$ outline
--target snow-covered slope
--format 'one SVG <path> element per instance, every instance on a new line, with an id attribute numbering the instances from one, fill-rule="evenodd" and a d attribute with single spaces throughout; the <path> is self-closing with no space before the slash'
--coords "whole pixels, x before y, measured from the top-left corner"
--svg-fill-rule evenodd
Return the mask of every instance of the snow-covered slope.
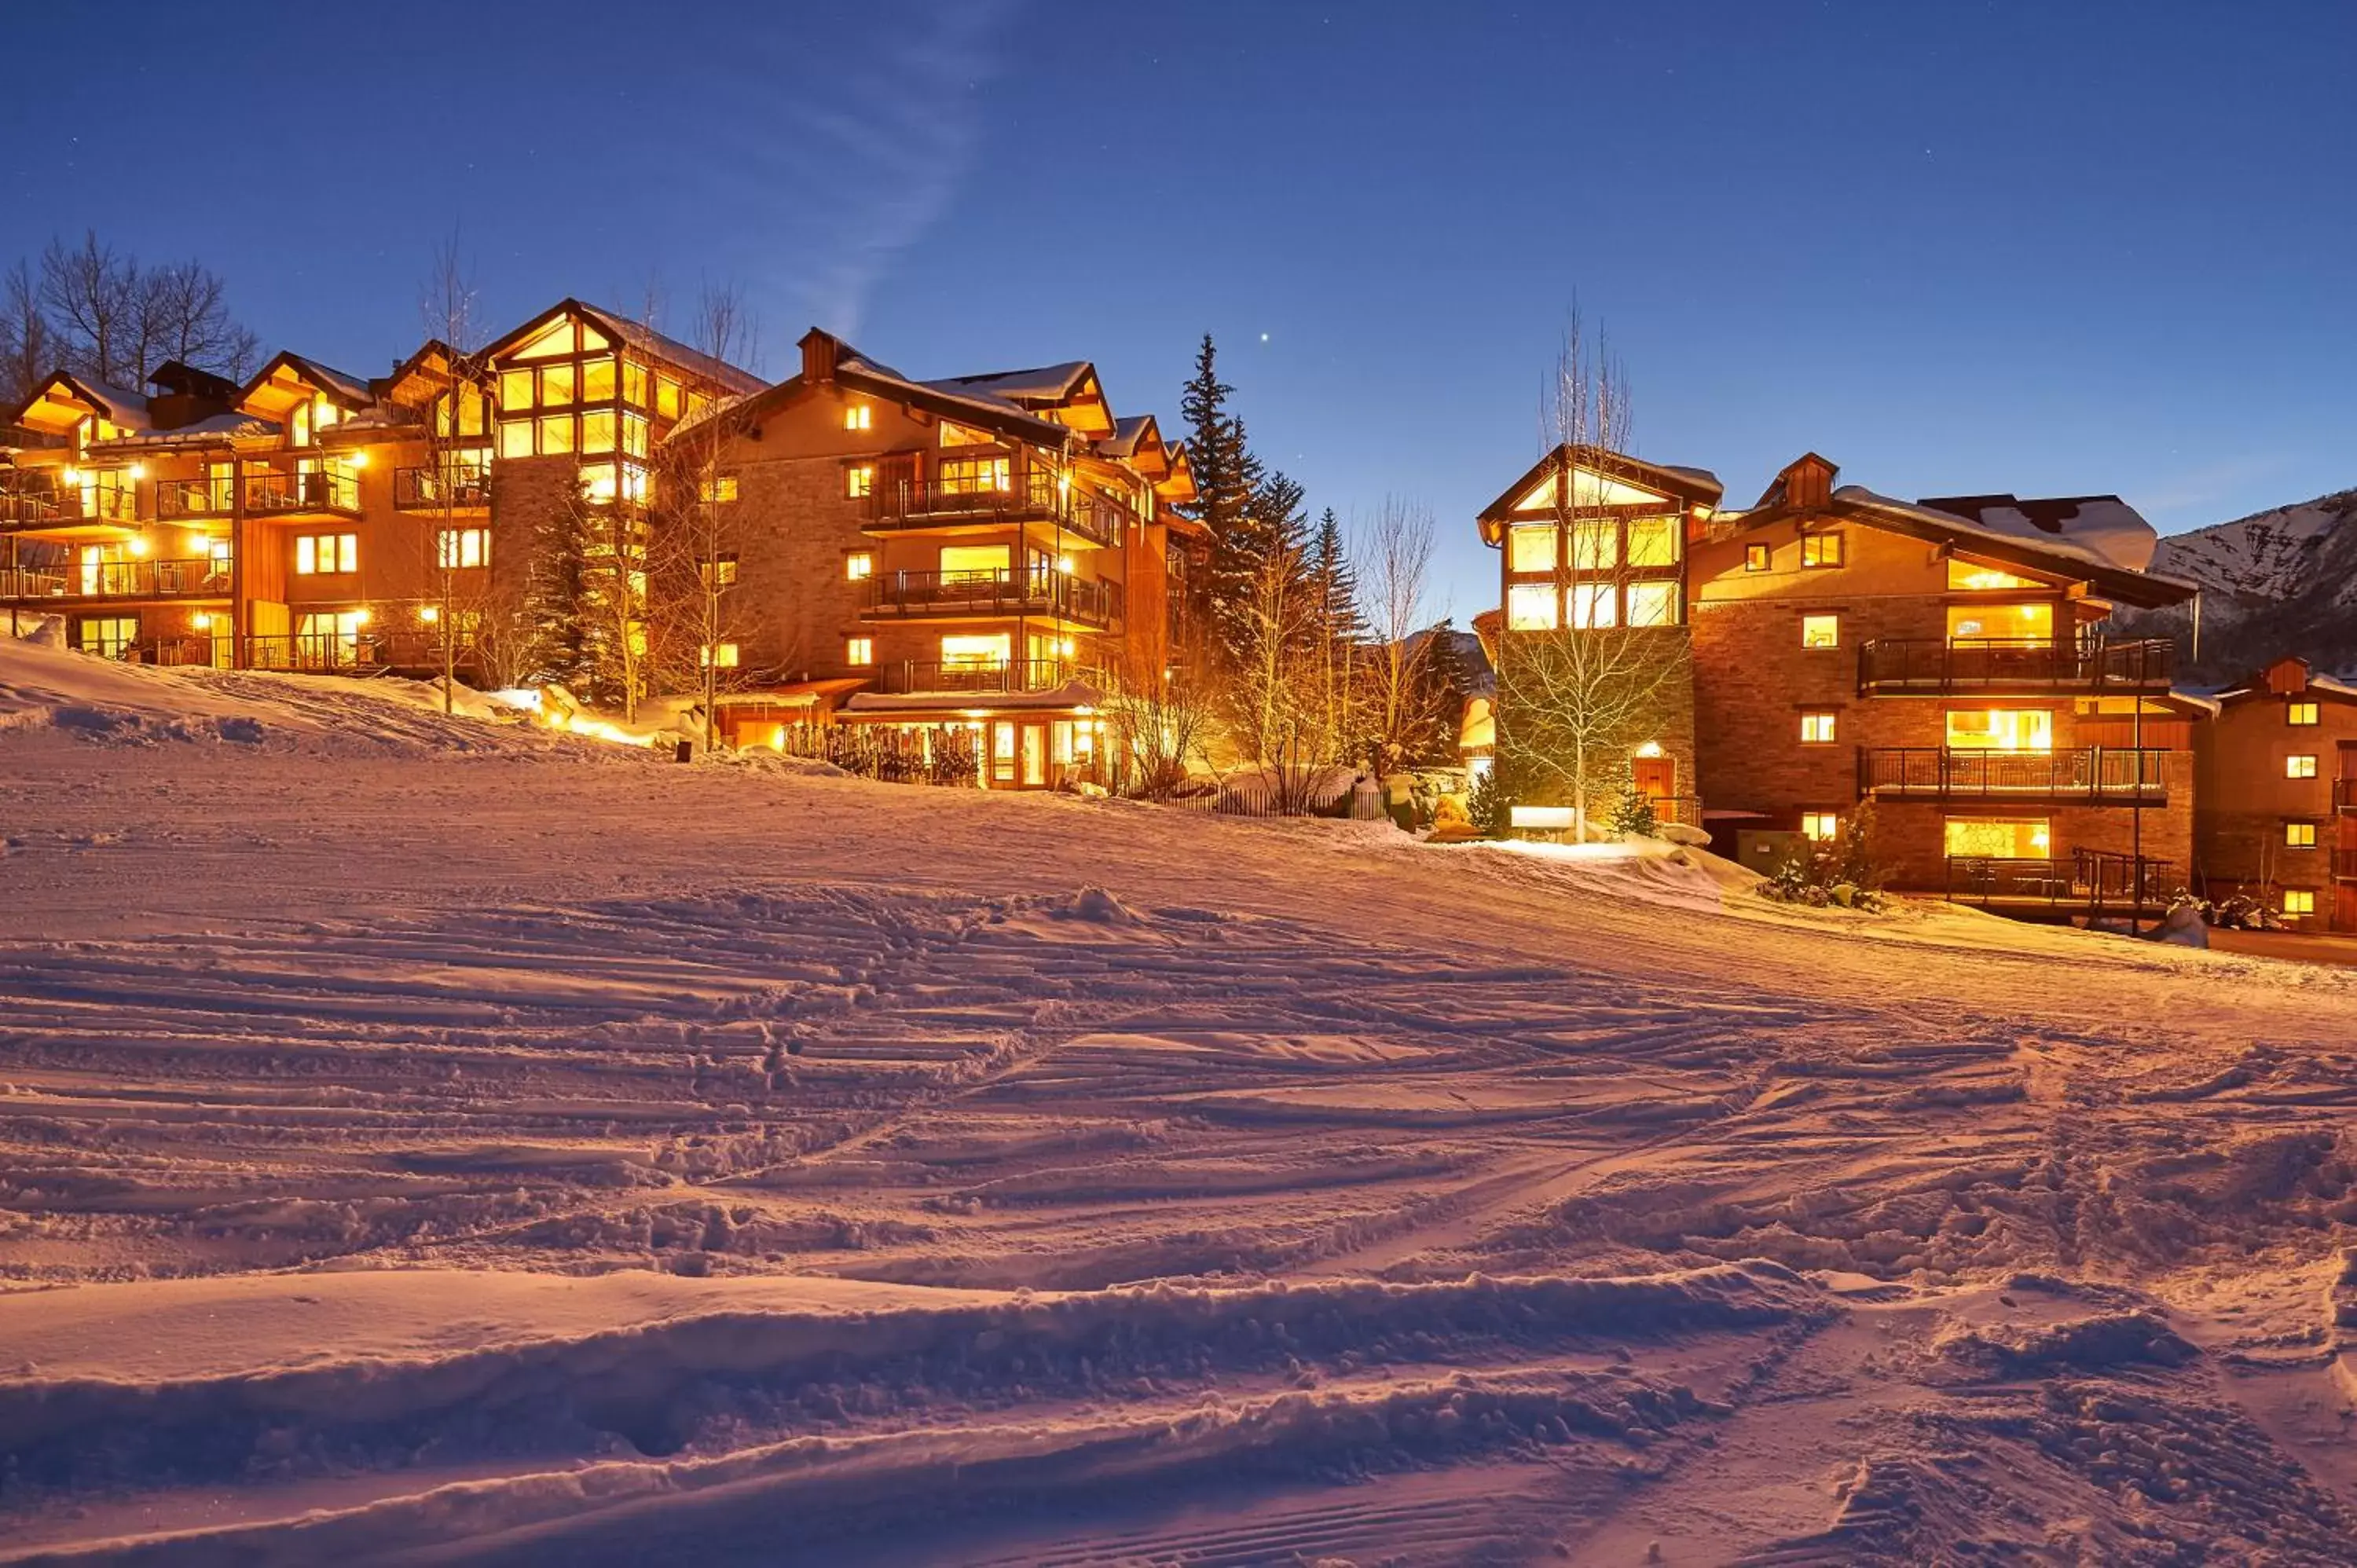
<path id="1" fill-rule="evenodd" d="M 2346 490 L 2160 540 L 2151 569 L 2202 585 L 2201 660 L 2190 671 L 2196 680 L 2230 682 L 2284 654 L 2298 654 L 2330 674 L 2357 672 L 2357 490 Z M 2179 638 L 2181 656 L 2190 658 L 2192 630 L 2190 611 L 2181 609 L 2123 618 L 2123 631 Z"/>
<path id="2" fill-rule="evenodd" d="M 1416 843 L 1383 823 L 1243 821 L 1126 803 L 888 786 L 761 765 L 677 767 L 297 679 L 127 671 L 14 657 L 0 769 L 0 1563 L 949 1564 L 2345 1561 L 2357 1524 L 2342 1325 L 2356 1318 L 2357 974 L 1908 907 L 1889 917 L 1770 906 L 1708 861 Z M 57 721 L 58 714 L 150 714 L 185 682 L 214 729 Z"/>

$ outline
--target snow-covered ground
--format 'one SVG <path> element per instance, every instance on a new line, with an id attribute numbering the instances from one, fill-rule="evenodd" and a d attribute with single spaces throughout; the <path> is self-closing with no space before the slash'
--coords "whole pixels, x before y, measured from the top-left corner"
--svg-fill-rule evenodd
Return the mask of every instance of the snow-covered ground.
<path id="1" fill-rule="evenodd" d="M 2351 1561 L 2357 1502 L 2341 1319 L 2357 1320 L 2348 1221 L 2357 1215 L 2357 972 L 2030 928 L 1919 904 L 1882 917 L 1774 907 L 1712 862 L 1417 844 L 1383 824 L 1234 820 L 1128 803 L 878 786 L 791 764 L 700 763 L 437 710 L 423 688 L 122 669 L 0 640 L 0 1562 L 1046 1563 Z"/>

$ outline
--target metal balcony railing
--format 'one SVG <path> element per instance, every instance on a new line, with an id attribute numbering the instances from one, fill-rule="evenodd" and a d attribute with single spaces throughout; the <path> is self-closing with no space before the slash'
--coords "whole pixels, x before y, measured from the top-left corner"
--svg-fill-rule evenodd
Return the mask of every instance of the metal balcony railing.
<path id="1" fill-rule="evenodd" d="M 2020 639 L 1871 639 L 1859 650 L 1858 687 L 1862 694 L 1910 692 L 1976 692 L 2018 690 L 2167 690 L 2173 676 L 2175 645 L 2164 639 L 2114 642 L 2098 639 L 2079 643 Z"/>
<path id="2" fill-rule="evenodd" d="M 2045 751 L 2018 751 L 1916 747 L 1909 748 L 1861 748 L 1858 754 L 1859 791 L 1890 798 L 2091 800 L 2100 803 L 2165 804 L 2168 793 L 2169 754 L 2166 750 L 2093 747 Z"/>
<path id="3" fill-rule="evenodd" d="M 1004 694 L 1055 691 L 1075 681 L 1097 685 L 1096 672 L 1066 660 L 1019 660 L 1007 661 L 907 660 L 886 672 L 882 689 L 893 694 L 964 693 Z"/>
<path id="4" fill-rule="evenodd" d="M 246 663 L 250 668 L 318 672 L 374 672 L 388 667 L 382 638 L 361 631 L 354 634 L 330 633 L 305 633 L 248 636 L 242 640 Z"/>
<path id="5" fill-rule="evenodd" d="M 162 479 L 156 483 L 154 511 L 158 521 L 227 517 L 234 511 L 235 484 L 231 478 L 218 477 L 199 478 Z"/>
<path id="6" fill-rule="evenodd" d="M 137 486 L 127 475 L 108 474 L 87 476 L 81 483 L 58 483 L 48 472 L 20 474 L 0 483 L 0 527 L 22 529 L 82 522 L 135 523 L 138 520 Z"/>
<path id="7" fill-rule="evenodd" d="M 184 560 L 136 561 L 85 564 L 70 563 L 57 566 L 0 570 L 0 600 L 124 598 L 226 596 L 231 585 L 227 564 L 199 558 Z"/>
<path id="8" fill-rule="evenodd" d="M 2333 802 L 2336 810 L 2348 811 L 2357 811 L 2357 777 L 2336 779 L 2333 782 Z"/>
<path id="9" fill-rule="evenodd" d="M 1129 510 L 1075 485 L 1063 484 L 1053 473 L 1033 472 L 1016 477 L 1006 488 L 991 488 L 968 479 L 909 479 L 880 482 L 869 498 L 867 527 L 873 531 L 927 528 L 959 523 L 1048 521 L 1095 544 L 1108 546 L 1121 542 L 1125 527 L 1133 520 Z"/>
<path id="10" fill-rule="evenodd" d="M 250 472 L 242 477 L 244 511 L 251 517 L 327 512 L 358 516 L 360 510 L 358 477 L 339 470 L 322 469 L 307 472 Z"/>
<path id="11" fill-rule="evenodd" d="M 83 651 L 125 662 L 169 666 L 226 666 L 229 643 L 227 637 L 187 636 L 176 638 L 103 643 L 85 648 Z"/>
<path id="12" fill-rule="evenodd" d="M 1109 582 L 1086 580 L 1051 570 L 963 572 L 881 574 L 870 579 L 862 614 L 880 618 L 931 616 L 955 617 L 1043 616 L 1099 627 L 1113 625 L 1122 613 L 1119 585 Z"/>
<path id="13" fill-rule="evenodd" d="M 393 502 L 398 510 L 467 510 L 487 509 L 490 504 L 490 484 L 488 473 L 461 469 L 442 469 L 421 466 L 398 468 L 394 475 Z"/>
<path id="14" fill-rule="evenodd" d="M 2170 862 L 2120 854 L 2080 849 L 2066 857 L 2026 858 L 1957 856 L 1948 857 L 1946 897 L 1954 902 L 1985 906 L 2044 907 L 2054 909 L 2157 913 L 2166 909 L 2178 886 Z"/>

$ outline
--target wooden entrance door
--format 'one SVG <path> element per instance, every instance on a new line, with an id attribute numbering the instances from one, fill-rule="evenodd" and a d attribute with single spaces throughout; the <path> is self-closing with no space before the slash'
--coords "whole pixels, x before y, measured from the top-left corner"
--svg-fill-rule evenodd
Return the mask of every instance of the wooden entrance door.
<path id="1" fill-rule="evenodd" d="M 1673 757 L 1639 757 L 1632 760 L 1632 782 L 1636 792 L 1654 800 L 1668 799 L 1675 795 L 1675 763 Z"/>

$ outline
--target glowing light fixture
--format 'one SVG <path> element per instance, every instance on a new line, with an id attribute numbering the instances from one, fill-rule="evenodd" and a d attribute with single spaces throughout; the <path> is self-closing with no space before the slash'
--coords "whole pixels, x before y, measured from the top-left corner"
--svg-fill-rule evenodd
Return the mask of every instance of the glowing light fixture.
<path id="1" fill-rule="evenodd" d="M 135 481 L 143 480 L 146 476 L 146 470 L 144 463 L 135 463 L 130 465 L 127 471 L 129 478 Z"/>
<path id="2" fill-rule="evenodd" d="M 1634 755 L 1641 758 L 1660 758 L 1663 754 L 1663 748 L 1657 741 L 1649 741 L 1642 744 L 1636 748 Z"/>
<path id="3" fill-rule="evenodd" d="M 440 610 L 438 606 L 429 604 L 419 607 L 418 616 L 421 622 L 429 625 L 436 624 L 440 619 Z"/>
<path id="4" fill-rule="evenodd" d="M 129 553 L 135 558 L 144 558 L 149 553 L 149 542 L 144 535 L 135 535 L 129 542 L 127 547 Z"/>
<path id="5" fill-rule="evenodd" d="M 81 479 L 81 476 L 79 470 L 70 467 L 62 469 L 61 476 L 63 482 L 69 485 L 78 485 Z"/>
<path id="6" fill-rule="evenodd" d="M 207 612 L 197 612 L 191 618 L 191 624 L 196 630 L 208 630 L 211 627 L 212 616 Z"/>
<path id="7" fill-rule="evenodd" d="M 1073 573 L 1075 565 L 1074 558 L 1070 553 L 1058 556 L 1056 566 L 1057 571 L 1060 574 L 1069 575 Z"/>
<path id="8" fill-rule="evenodd" d="M 372 613 L 369 608 L 364 607 L 354 612 L 352 618 L 354 626 L 364 626 L 369 625 L 372 618 Z"/>
<path id="9" fill-rule="evenodd" d="M 369 454 L 364 450 L 353 452 L 349 458 L 349 466 L 355 469 L 366 468 L 369 462 Z"/>

